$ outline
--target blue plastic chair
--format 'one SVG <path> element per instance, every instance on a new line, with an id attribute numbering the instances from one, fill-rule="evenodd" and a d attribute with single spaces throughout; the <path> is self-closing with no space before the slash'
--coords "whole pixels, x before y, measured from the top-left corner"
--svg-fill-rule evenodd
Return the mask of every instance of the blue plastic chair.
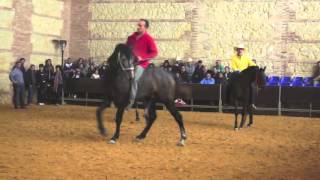
<path id="1" fill-rule="evenodd" d="M 318 87 L 320 88 L 320 83 L 317 84 L 313 86 Z"/>
<path id="2" fill-rule="evenodd" d="M 278 86 L 279 85 L 280 77 L 278 76 L 272 76 L 268 79 L 267 86 Z"/>
<path id="3" fill-rule="evenodd" d="M 291 77 L 287 76 L 285 76 L 281 78 L 280 85 L 283 86 L 290 86 L 291 82 Z"/>
<path id="4" fill-rule="evenodd" d="M 293 80 L 291 84 L 291 86 L 298 87 L 302 87 L 303 85 L 303 78 L 301 77 L 297 77 L 293 78 Z"/>
<path id="5" fill-rule="evenodd" d="M 306 77 L 303 79 L 303 83 L 305 87 L 312 87 L 313 85 L 313 78 L 311 77 Z"/>

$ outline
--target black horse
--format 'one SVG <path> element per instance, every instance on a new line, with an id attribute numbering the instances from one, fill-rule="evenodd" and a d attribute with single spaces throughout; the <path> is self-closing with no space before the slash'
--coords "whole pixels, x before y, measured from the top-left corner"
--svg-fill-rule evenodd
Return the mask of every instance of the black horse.
<path id="1" fill-rule="evenodd" d="M 110 141 L 111 144 L 115 144 L 120 135 L 120 128 L 124 111 L 129 102 L 131 83 L 134 77 L 134 59 L 130 48 L 124 44 L 118 44 L 112 54 L 107 61 L 108 65 L 106 77 L 106 81 L 108 88 L 106 97 L 103 104 L 98 108 L 96 112 L 98 127 L 102 135 L 106 135 L 106 130 L 104 126 L 102 115 L 103 111 L 113 102 L 117 109 L 115 121 L 116 121 L 116 129 L 114 134 Z M 179 125 L 181 138 L 177 145 L 183 146 L 187 137 L 182 116 L 176 109 L 174 101 L 175 95 L 178 89 L 175 80 L 170 74 L 159 68 L 154 67 L 150 67 L 145 70 L 138 83 L 138 90 L 136 98 L 140 101 L 144 102 L 145 107 L 145 111 L 144 115 L 146 120 L 146 125 L 142 132 L 136 137 L 136 140 L 141 140 L 145 138 L 156 118 L 156 102 L 163 103 Z"/>
<path id="2" fill-rule="evenodd" d="M 256 91 L 252 91 L 253 89 L 255 90 L 262 87 L 266 85 L 266 78 L 265 71 L 266 67 L 260 68 L 257 66 L 251 66 L 244 70 L 240 73 L 233 73 L 227 83 L 226 90 L 226 94 L 227 102 L 232 102 L 235 108 L 234 111 L 235 117 L 235 121 L 234 128 L 236 131 L 243 127 L 246 120 L 247 114 L 249 114 L 249 122 L 247 127 L 250 127 L 253 123 L 253 109 L 251 106 L 252 101 Z M 242 104 L 242 117 L 239 129 L 238 127 L 238 106 Z"/>

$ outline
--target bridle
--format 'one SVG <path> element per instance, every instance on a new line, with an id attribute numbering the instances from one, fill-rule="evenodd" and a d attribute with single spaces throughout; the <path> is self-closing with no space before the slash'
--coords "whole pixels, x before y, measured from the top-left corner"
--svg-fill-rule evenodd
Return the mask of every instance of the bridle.
<path id="1" fill-rule="evenodd" d="M 127 67 L 124 67 L 121 61 L 120 55 L 120 51 L 118 54 L 117 61 L 118 62 L 120 66 L 122 71 L 130 71 L 130 72 L 132 76 L 133 78 L 134 76 L 134 66 L 133 65 L 129 67 L 125 68 Z"/>

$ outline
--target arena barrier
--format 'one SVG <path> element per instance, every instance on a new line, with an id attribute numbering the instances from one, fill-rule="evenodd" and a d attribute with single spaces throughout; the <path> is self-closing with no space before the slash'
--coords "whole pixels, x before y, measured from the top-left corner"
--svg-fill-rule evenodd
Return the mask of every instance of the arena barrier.
<path id="1" fill-rule="evenodd" d="M 266 86 L 258 92 L 256 101 L 257 111 L 263 114 L 263 112 L 272 112 L 276 114 L 281 115 L 287 112 L 308 113 L 310 117 L 314 115 L 320 115 L 320 88 L 316 87 L 292 87 L 270 86 Z M 177 98 L 181 98 L 188 103 L 180 107 L 186 110 L 194 111 L 198 109 L 212 109 L 221 112 L 229 111 L 234 108 L 225 104 L 225 93 L 223 85 L 180 84 L 179 86 L 184 86 L 184 88 L 189 88 L 191 94 L 185 97 L 181 94 L 177 94 Z M 103 96 L 107 92 L 108 88 L 107 84 L 102 80 L 94 80 L 92 79 L 83 78 L 79 79 L 70 79 L 66 80 L 64 89 L 66 97 L 63 99 L 66 101 L 81 102 L 85 102 L 85 105 L 92 102 L 98 103 L 102 102 Z M 160 103 L 159 106 L 163 106 Z"/>

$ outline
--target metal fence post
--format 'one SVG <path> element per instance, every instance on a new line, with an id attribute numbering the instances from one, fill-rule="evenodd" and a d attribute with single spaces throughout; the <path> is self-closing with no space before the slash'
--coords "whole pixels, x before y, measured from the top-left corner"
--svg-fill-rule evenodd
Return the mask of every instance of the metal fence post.
<path id="1" fill-rule="evenodd" d="M 221 114 L 222 110 L 222 84 L 220 84 L 219 87 L 219 111 Z"/>
<path id="2" fill-rule="evenodd" d="M 278 89 L 279 89 L 278 103 L 278 115 L 281 116 L 282 114 L 282 112 L 281 107 L 282 109 L 281 104 L 281 87 L 280 84 Z"/>

